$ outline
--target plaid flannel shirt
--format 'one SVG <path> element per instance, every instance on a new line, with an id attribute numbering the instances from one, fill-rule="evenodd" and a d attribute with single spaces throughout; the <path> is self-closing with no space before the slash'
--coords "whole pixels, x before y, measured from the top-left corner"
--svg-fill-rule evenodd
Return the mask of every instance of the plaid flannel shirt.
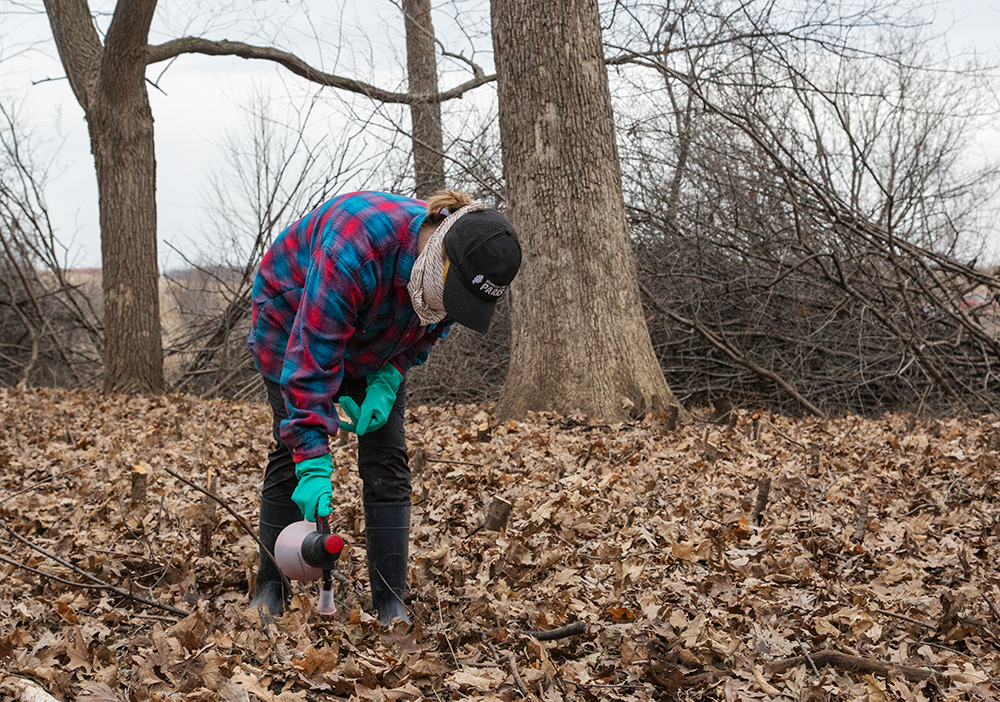
<path id="1" fill-rule="evenodd" d="M 452 319 L 422 327 L 406 290 L 415 260 L 418 233 L 426 215 L 426 203 L 386 193 L 358 192 L 337 197 L 314 210 L 282 232 L 262 259 L 252 291 L 252 324 L 248 344 L 258 370 L 269 379 L 280 384 L 289 413 L 279 432 L 297 462 L 329 452 L 328 437 L 337 433 L 339 421 L 334 402 L 344 377 L 362 378 L 390 363 L 402 374 L 425 361 L 433 343 L 447 335 Z"/>

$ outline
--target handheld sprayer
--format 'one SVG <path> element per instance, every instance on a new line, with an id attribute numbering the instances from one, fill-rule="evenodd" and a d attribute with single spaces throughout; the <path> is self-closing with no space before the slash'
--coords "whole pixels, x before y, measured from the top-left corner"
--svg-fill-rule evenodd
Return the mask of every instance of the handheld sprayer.
<path id="1" fill-rule="evenodd" d="M 328 517 L 319 517 L 316 523 L 305 521 L 296 522 L 286 527 L 279 535 L 275 544 L 275 559 L 282 572 L 288 577 L 295 580 L 308 581 L 323 579 L 318 604 L 318 612 L 323 615 L 331 615 L 336 612 L 332 582 L 332 572 L 345 544 L 339 535 L 330 533 Z"/>

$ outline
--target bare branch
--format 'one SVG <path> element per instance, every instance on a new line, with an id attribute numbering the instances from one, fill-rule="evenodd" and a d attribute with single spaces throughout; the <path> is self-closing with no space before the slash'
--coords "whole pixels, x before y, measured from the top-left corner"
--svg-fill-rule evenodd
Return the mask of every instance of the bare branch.
<path id="1" fill-rule="evenodd" d="M 428 102 L 441 102 L 462 97 L 465 93 L 496 80 L 495 74 L 487 75 L 479 68 L 472 79 L 450 89 L 433 95 L 416 95 L 385 90 L 364 82 L 320 71 L 293 54 L 271 47 L 260 47 L 240 42 L 225 40 L 216 41 L 197 37 L 186 37 L 147 47 L 147 63 L 152 64 L 171 59 L 182 54 L 191 53 L 218 56 L 235 56 L 246 59 L 260 59 L 278 63 L 297 75 L 315 83 L 362 95 L 383 103 L 411 105 Z"/>

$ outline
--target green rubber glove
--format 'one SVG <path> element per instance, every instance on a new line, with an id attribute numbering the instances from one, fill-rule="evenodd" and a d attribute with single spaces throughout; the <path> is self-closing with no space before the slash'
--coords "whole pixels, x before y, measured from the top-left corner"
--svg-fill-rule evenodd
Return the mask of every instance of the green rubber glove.
<path id="1" fill-rule="evenodd" d="M 351 420 L 351 423 L 342 422 L 341 427 L 360 436 L 385 425 L 395 401 L 397 392 L 403 377 L 391 363 L 367 377 L 367 388 L 365 397 L 360 408 L 352 398 L 344 396 L 339 399 L 341 407 Z"/>
<path id="2" fill-rule="evenodd" d="M 332 512 L 332 487 L 330 478 L 333 470 L 332 455 L 328 453 L 295 464 L 295 472 L 298 479 L 298 484 L 292 495 L 292 499 L 297 505 L 307 521 L 315 522 L 318 517 L 328 517 Z"/>

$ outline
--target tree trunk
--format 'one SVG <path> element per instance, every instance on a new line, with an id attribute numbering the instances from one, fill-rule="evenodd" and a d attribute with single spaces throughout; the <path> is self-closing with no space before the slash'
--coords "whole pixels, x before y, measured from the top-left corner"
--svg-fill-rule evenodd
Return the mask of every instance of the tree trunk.
<path id="1" fill-rule="evenodd" d="M 643 314 L 625 214 L 607 72 L 603 59 L 597 0 L 564 0 L 552 4 L 528 0 L 493 0 L 491 13 L 498 80 L 501 138 L 509 217 L 520 235 L 524 253 L 522 269 L 512 289 L 512 354 L 507 381 L 496 412 L 502 417 L 522 416 L 528 410 L 580 411 L 597 418 L 614 419 L 675 402 L 655 357 Z"/>
<path id="2" fill-rule="evenodd" d="M 44 0 L 61 60 L 74 93 L 86 114 L 98 181 L 103 270 L 105 350 L 104 388 L 106 392 L 163 393 L 164 386 L 158 282 L 153 121 L 145 84 L 147 36 L 157 0 L 119 0 L 103 46 L 94 28 L 90 10 L 85 0 Z"/>
<path id="3" fill-rule="evenodd" d="M 90 119 L 91 147 L 95 161 L 99 192 L 105 312 L 104 325 L 106 338 L 104 392 L 148 393 L 161 394 L 164 390 L 163 363 L 159 303 L 156 227 L 155 160 L 152 116 L 145 87 L 138 88 L 117 99 L 101 94 L 93 106 Z"/>
<path id="4" fill-rule="evenodd" d="M 444 156 L 440 102 L 435 101 L 411 103 L 412 145 L 416 183 L 414 192 L 418 198 L 426 199 L 445 186 Z M 409 92 L 414 95 L 434 95 L 438 92 L 436 50 L 431 14 L 430 0 L 403 0 L 402 7 L 404 13 L 407 48 L 407 63 Z"/>

